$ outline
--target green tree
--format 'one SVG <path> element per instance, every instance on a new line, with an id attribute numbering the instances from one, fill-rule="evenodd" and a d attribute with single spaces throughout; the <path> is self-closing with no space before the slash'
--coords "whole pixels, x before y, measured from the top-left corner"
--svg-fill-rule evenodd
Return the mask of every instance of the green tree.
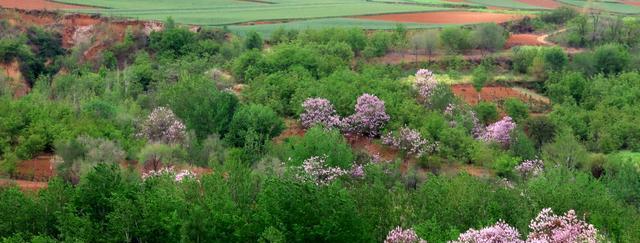
<path id="1" fill-rule="evenodd" d="M 440 32 L 440 40 L 442 44 L 449 52 L 454 53 L 461 53 L 465 52 L 471 48 L 470 36 L 469 31 L 459 27 L 447 27 Z"/>
<path id="2" fill-rule="evenodd" d="M 503 48 L 506 41 L 506 33 L 504 28 L 494 23 L 487 23 L 479 26 L 475 29 L 472 35 L 476 45 L 480 50 L 488 52 L 493 52 Z"/>
<path id="3" fill-rule="evenodd" d="M 326 156 L 326 164 L 333 167 L 337 166 L 346 169 L 350 168 L 354 160 L 354 156 L 349 145 L 339 131 L 335 130 L 326 131 L 321 127 L 313 127 L 307 131 L 303 137 L 299 138 L 292 138 L 282 146 L 287 150 L 282 159 L 287 161 L 290 157 L 290 164 L 298 166 L 301 165 L 304 160 L 314 156 Z"/>
<path id="4" fill-rule="evenodd" d="M 622 46 L 618 44 L 608 44 L 596 48 L 594 56 L 595 60 L 595 65 L 599 72 L 606 74 L 617 74 L 627 69 L 630 61 L 630 56 L 627 50 Z"/>

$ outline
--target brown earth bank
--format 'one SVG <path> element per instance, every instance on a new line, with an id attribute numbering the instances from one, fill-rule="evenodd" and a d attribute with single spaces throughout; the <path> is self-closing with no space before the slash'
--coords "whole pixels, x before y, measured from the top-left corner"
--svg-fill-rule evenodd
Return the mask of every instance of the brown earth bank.
<path id="1" fill-rule="evenodd" d="M 13 91 L 13 97 L 17 98 L 21 97 L 27 94 L 30 90 L 29 84 L 27 82 L 24 78 L 20 70 L 20 65 L 18 61 L 14 60 L 13 62 L 7 63 L 0 63 L 0 70 L 4 70 L 2 74 L 5 78 L 10 87 Z"/>
<path id="2" fill-rule="evenodd" d="M 519 19 L 525 16 L 523 15 L 481 12 L 463 11 L 442 11 L 438 12 L 411 13 L 401 14 L 389 14 L 365 16 L 359 16 L 354 18 L 374 20 L 413 23 L 442 24 L 468 24 L 492 22 L 497 23 L 501 23 Z"/>
<path id="3" fill-rule="evenodd" d="M 25 160 L 18 163 L 15 174 L 13 177 L 17 179 L 32 181 L 42 181 L 46 182 L 55 174 L 54 170 L 53 161 L 53 154 L 41 154 L 30 160 Z"/>
<path id="4" fill-rule="evenodd" d="M 62 3 L 49 1 L 45 0 L 0 0 L 0 7 L 5 8 L 12 8 L 28 10 L 44 10 L 42 9 L 51 10 L 76 9 L 89 9 L 93 7 L 78 5 L 66 4 Z"/>
<path id="5" fill-rule="evenodd" d="M 40 189 L 46 188 L 49 184 L 46 182 L 39 182 L 23 180 L 1 179 L 0 180 L 0 187 L 4 187 L 16 185 L 17 186 L 22 190 L 25 191 L 36 191 Z"/>

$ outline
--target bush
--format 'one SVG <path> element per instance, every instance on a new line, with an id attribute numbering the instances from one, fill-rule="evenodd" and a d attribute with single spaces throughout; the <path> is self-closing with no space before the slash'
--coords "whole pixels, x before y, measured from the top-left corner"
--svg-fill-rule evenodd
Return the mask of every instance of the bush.
<path id="1" fill-rule="evenodd" d="M 497 107 L 494 103 L 486 102 L 479 102 L 474 108 L 476 115 L 480 122 L 484 124 L 488 124 L 498 119 L 498 114 Z"/>
<path id="2" fill-rule="evenodd" d="M 253 31 L 249 32 L 248 32 L 244 40 L 244 45 L 245 49 L 250 50 L 261 50 L 263 45 L 263 41 L 261 37 L 257 32 Z"/>
<path id="3" fill-rule="evenodd" d="M 340 167 L 344 169 L 350 169 L 355 159 L 350 146 L 340 132 L 336 130 L 326 130 L 320 126 L 316 126 L 306 131 L 305 135 L 301 138 L 293 137 L 283 145 L 286 150 L 285 154 L 280 158 L 287 162 L 289 165 L 300 166 L 304 160 L 315 156 L 319 157 L 326 156 L 326 165 L 332 167 Z"/>
<path id="4" fill-rule="evenodd" d="M 285 129 L 283 120 L 271 109 L 262 105 L 250 104 L 252 105 L 243 106 L 235 113 L 229 126 L 229 131 L 225 139 L 231 146 L 242 147 L 249 146 L 251 141 L 257 143 L 257 146 L 262 147 L 266 142 L 280 134 Z"/>
<path id="5" fill-rule="evenodd" d="M 506 113 L 511 117 L 517 122 L 519 123 L 525 120 L 529 117 L 529 111 L 528 106 L 521 101 L 521 100 L 514 98 L 510 98 L 505 101 L 504 106 Z"/>
<path id="6" fill-rule="evenodd" d="M 617 74 L 627 69 L 630 61 L 630 56 L 627 50 L 622 46 L 618 44 L 608 44 L 596 48 L 594 53 L 595 65 L 597 67 L 598 71 L 608 75 L 611 74 Z"/>
<path id="7" fill-rule="evenodd" d="M 507 34 L 502 26 L 493 23 L 489 23 L 487 24 L 483 24 L 477 27 L 474 31 L 472 35 L 475 42 L 475 46 L 483 51 L 492 52 L 499 50 L 503 48 L 507 38 Z"/>

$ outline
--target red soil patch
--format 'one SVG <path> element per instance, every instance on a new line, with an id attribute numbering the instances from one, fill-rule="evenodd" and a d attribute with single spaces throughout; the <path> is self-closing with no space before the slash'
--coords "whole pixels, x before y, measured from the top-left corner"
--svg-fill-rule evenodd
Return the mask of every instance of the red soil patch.
<path id="1" fill-rule="evenodd" d="M 352 149 L 364 152 L 373 157 L 377 156 L 381 159 L 388 161 L 392 161 L 398 156 L 398 151 L 382 145 L 373 142 L 373 139 L 366 137 L 355 135 L 351 135 L 349 136 L 344 136 L 347 138 L 347 142 L 351 145 Z"/>
<path id="2" fill-rule="evenodd" d="M 557 8 L 562 6 L 561 4 L 553 0 L 515 0 L 519 2 L 520 2 L 533 6 L 541 7 L 546 8 Z"/>
<path id="3" fill-rule="evenodd" d="M 525 15 L 520 15 L 496 13 L 481 12 L 461 11 L 444 11 L 440 12 L 411 13 L 403 14 L 390 14 L 355 17 L 362 19 L 385 21 L 417 23 L 440 24 L 463 24 L 484 23 L 488 22 L 501 23 L 510 21 L 522 18 Z"/>
<path id="4" fill-rule="evenodd" d="M 42 155 L 36 156 L 36 158 L 29 160 L 21 161 L 17 166 L 16 175 L 15 173 L 14 178 L 34 181 L 47 181 L 54 175 L 53 162 L 52 164 L 53 156 L 49 154 L 44 154 Z"/>
<path id="5" fill-rule="evenodd" d="M 276 143 L 281 143 L 285 141 L 285 139 L 292 137 L 300 137 L 304 136 L 305 132 L 304 128 L 301 125 L 298 121 L 294 120 L 286 120 L 285 123 L 286 125 L 286 129 L 278 136 L 272 140 Z"/>
<path id="6" fill-rule="evenodd" d="M 40 10 L 44 9 L 49 10 L 74 9 L 90 9 L 91 7 L 86 6 L 66 4 L 62 3 L 54 2 L 43 0 L 0 0 L 0 7 L 7 8 L 12 8 L 30 10 Z"/>
<path id="7" fill-rule="evenodd" d="M 491 86 L 482 88 L 480 95 L 481 101 L 490 101 L 492 102 L 504 100 L 510 98 L 522 98 L 521 93 L 513 89 L 507 87 L 499 86 Z M 460 97 L 469 104 L 475 105 L 479 102 L 478 98 L 478 94 L 475 89 L 471 84 L 459 84 L 455 85 L 452 85 L 452 90 L 455 95 Z"/>
<path id="8" fill-rule="evenodd" d="M 640 1 L 620 1 L 621 3 L 632 6 L 639 6 L 640 8 Z"/>
<path id="9" fill-rule="evenodd" d="M 539 46 L 546 45 L 546 44 L 539 41 L 540 36 L 542 35 L 530 34 L 513 34 L 511 35 L 510 35 L 505 44 L 505 48 L 511 48 L 517 46 Z"/>

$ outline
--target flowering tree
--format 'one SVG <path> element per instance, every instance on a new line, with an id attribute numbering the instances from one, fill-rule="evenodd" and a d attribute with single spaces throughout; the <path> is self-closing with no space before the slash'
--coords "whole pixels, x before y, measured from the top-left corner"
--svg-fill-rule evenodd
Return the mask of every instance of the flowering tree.
<path id="1" fill-rule="evenodd" d="M 425 103 L 429 99 L 433 92 L 437 87 L 437 81 L 435 77 L 431 71 L 426 69 L 420 69 L 416 72 L 415 79 L 416 77 L 415 84 L 416 88 L 421 99 L 425 99 Z"/>
<path id="2" fill-rule="evenodd" d="M 405 230 L 399 226 L 389 232 L 386 239 L 385 239 L 384 243 L 426 243 L 428 242 L 424 240 L 417 236 L 417 235 L 413 229 L 407 229 Z"/>
<path id="3" fill-rule="evenodd" d="M 337 167 L 330 167 L 326 165 L 326 157 L 322 157 L 314 156 L 304 161 L 302 166 L 303 174 L 298 176 L 301 180 L 312 181 L 317 185 L 326 185 L 330 183 L 334 180 L 343 175 L 344 175 L 350 172 Z"/>
<path id="4" fill-rule="evenodd" d="M 174 113 L 170 109 L 163 107 L 157 107 L 152 112 L 143 123 L 141 130 L 139 135 L 148 139 L 149 141 L 170 144 L 182 142 L 186 136 L 186 128 L 182 121 L 176 117 Z"/>
<path id="5" fill-rule="evenodd" d="M 395 135 L 391 132 L 383 136 L 382 139 L 383 144 L 397 148 L 409 154 L 414 155 L 420 157 L 426 153 L 430 153 L 436 151 L 438 144 L 436 143 L 429 143 L 429 141 L 423 138 L 417 130 L 409 128 L 405 126 Z"/>
<path id="6" fill-rule="evenodd" d="M 379 135 L 379 131 L 390 119 L 389 115 L 386 113 L 384 101 L 373 95 L 367 94 L 362 94 L 357 100 L 355 107 L 355 113 L 352 115 L 344 119 L 343 125 L 346 132 L 355 133 L 373 137 Z"/>
<path id="7" fill-rule="evenodd" d="M 336 113 L 336 111 L 330 101 L 326 99 L 320 98 L 310 98 L 305 100 L 303 104 L 304 111 L 300 116 L 301 123 L 305 128 L 309 128 L 315 125 L 320 124 L 326 128 L 332 128 L 340 126 L 340 117 Z"/>
<path id="8" fill-rule="evenodd" d="M 566 243 L 581 242 L 592 243 L 596 243 L 598 238 L 597 230 L 593 225 L 589 224 L 584 221 L 577 219 L 574 210 L 570 210 L 562 216 L 555 215 L 550 208 L 545 208 L 540 212 L 536 218 L 532 220 L 529 226 L 531 231 L 526 242 L 543 242 Z"/>
<path id="9" fill-rule="evenodd" d="M 524 177 L 529 177 L 536 176 L 543 172 L 544 167 L 544 163 L 543 161 L 538 159 L 533 159 L 535 160 L 526 160 L 524 161 L 519 165 L 515 167 L 516 171 L 517 171 Z"/>
<path id="10" fill-rule="evenodd" d="M 519 232 L 513 227 L 509 225 L 502 221 L 498 221 L 495 225 L 484 228 L 479 230 L 471 229 L 464 233 L 460 235 L 458 239 L 449 243 L 516 243 L 521 243 L 525 242 L 519 238 L 520 236 Z"/>
<path id="11" fill-rule="evenodd" d="M 516 123 L 509 116 L 505 116 L 503 119 L 486 127 L 486 129 L 482 132 L 478 138 L 483 141 L 488 142 L 496 142 L 504 146 L 508 146 L 511 140 L 510 134 L 512 130 L 516 127 Z"/>

